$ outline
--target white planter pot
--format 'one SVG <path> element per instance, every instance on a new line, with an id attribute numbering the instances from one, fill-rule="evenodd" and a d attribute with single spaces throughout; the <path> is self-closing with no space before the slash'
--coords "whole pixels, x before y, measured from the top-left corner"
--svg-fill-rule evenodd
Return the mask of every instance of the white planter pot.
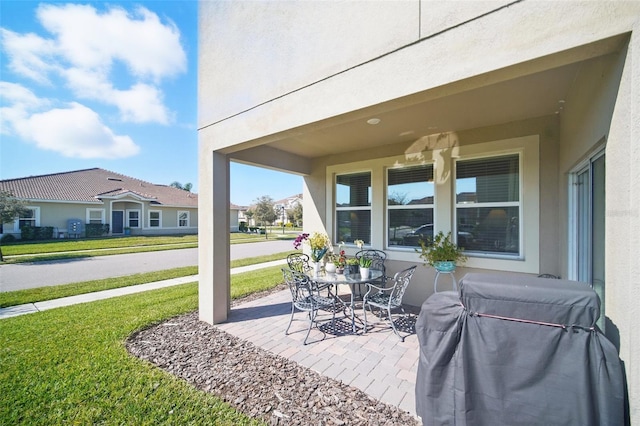
<path id="1" fill-rule="evenodd" d="M 360 267 L 360 274 L 362 278 L 369 278 L 370 274 L 370 268 Z"/>

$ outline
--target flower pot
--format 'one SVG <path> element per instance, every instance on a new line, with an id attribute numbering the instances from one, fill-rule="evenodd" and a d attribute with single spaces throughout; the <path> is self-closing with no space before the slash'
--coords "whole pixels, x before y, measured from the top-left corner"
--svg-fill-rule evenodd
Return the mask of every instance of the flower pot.
<path id="1" fill-rule="evenodd" d="M 329 274 L 335 274 L 337 269 L 336 265 L 332 262 L 330 262 L 325 265 L 325 271 Z"/>
<path id="2" fill-rule="evenodd" d="M 439 261 L 434 263 L 434 267 L 437 271 L 442 272 L 451 272 L 455 271 L 456 267 L 456 263 L 452 261 Z"/>
<path id="3" fill-rule="evenodd" d="M 369 278 L 370 274 L 370 268 L 362 267 L 360 267 L 360 274 L 362 278 Z"/>

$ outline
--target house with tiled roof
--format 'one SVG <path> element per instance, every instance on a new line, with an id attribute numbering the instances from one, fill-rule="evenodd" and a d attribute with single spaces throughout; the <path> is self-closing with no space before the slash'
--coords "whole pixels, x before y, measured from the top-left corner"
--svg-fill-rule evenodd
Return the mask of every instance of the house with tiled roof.
<path id="1" fill-rule="evenodd" d="M 155 184 L 99 168 L 81 170 L 5 180 L 0 181 L 0 190 L 11 192 L 14 196 L 25 201 L 29 210 L 27 215 L 16 219 L 13 223 L 2 224 L 2 234 L 12 234 L 19 238 L 23 226 L 44 227 L 52 227 L 54 237 L 59 238 L 82 236 L 86 233 L 86 224 L 103 224 L 107 235 L 122 235 L 130 233 L 134 235 L 195 234 L 198 229 L 198 195 L 191 192 L 165 185 Z"/>

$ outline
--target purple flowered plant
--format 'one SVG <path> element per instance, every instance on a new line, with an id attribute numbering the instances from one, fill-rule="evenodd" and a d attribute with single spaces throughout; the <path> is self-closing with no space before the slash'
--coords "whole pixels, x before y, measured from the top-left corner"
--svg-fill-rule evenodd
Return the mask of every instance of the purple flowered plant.
<path id="1" fill-rule="evenodd" d="M 308 233 L 303 233 L 298 235 L 293 244 L 295 249 L 300 249 L 300 248 L 304 241 L 308 239 L 309 235 Z"/>

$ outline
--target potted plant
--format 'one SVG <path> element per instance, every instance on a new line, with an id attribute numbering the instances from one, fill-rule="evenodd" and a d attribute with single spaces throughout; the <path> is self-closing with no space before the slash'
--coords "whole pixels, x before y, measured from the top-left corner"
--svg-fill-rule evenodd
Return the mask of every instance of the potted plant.
<path id="1" fill-rule="evenodd" d="M 331 246 L 331 243 L 328 236 L 324 233 L 314 232 L 311 236 L 307 233 L 303 233 L 299 235 L 294 242 L 294 248 L 299 250 L 303 243 L 307 243 L 310 247 L 310 254 L 311 258 L 314 263 L 314 269 L 316 276 L 320 271 L 321 265 L 321 261 Z"/>
<path id="2" fill-rule="evenodd" d="M 451 239 L 451 232 L 445 234 L 441 231 L 436 234 L 431 243 L 427 245 L 422 239 L 420 242 L 421 247 L 420 252 L 420 257 L 426 261 L 426 263 L 433 267 L 440 272 L 453 272 L 458 264 L 467 260 L 463 253 L 463 249 L 457 246 Z"/>
<path id="3" fill-rule="evenodd" d="M 344 243 L 342 241 L 338 247 L 338 253 L 331 253 L 328 257 L 328 262 L 325 266 L 325 270 L 330 273 L 332 269 L 336 274 L 343 274 L 345 269 L 346 263 L 346 256 L 345 252 L 343 248 Z M 333 263 L 334 267 L 328 265 Z"/>
<path id="4" fill-rule="evenodd" d="M 357 271 L 358 266 L 359 262 L 357 258 L 353 257 L 351 258 L 347 258 L 346 260 L 345 273 L 356 273 Z"/>
<path id="5" fill-rule="evenodd" d="M 365 256 L 363 256 L 359 258 L 360 273 L 363 278 L 368 278 L 369 276 L 370 268 L 372 263 L 372 259 Z"/>

